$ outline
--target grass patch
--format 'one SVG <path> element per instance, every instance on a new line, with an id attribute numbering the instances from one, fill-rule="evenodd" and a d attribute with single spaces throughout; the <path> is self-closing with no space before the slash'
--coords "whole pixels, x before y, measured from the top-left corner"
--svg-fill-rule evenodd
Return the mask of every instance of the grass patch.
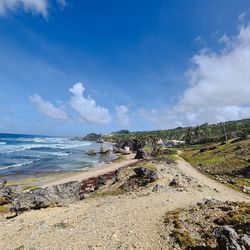
<path id="1" fill-rule="evenodd" d="M 0 213 L 8 213 L 10 211 L 8 207 L 3 205 L 0 205 Z"/>
<path id="2" fill-rule="evenodd" d="M 0 205 L 3 205 L 7 203 L 7 199 L 4 197 L 0 197 Z"/>
<path id="3" fill-rule="evenodd" d="M 24 245 L 22 245 L 18 247 L 13 250 L 21 250 L 25 249 Z"/>
<path id="4" fill-rule="evenodd" d="M 24 191 L 27 191 L 30 190 L 28 191 L 33 190 L 39 188 L 39 186 L 25 186 L 21 189 Z"/>
<path id="5" fill-rule="evenodd" d="M 53 225 L 53 227 L 61 229 L 65 229 L 69 227 L 70 226 L 66 223 L 62 222 L 58 223 L 57 223 Z"/>
<path id="6" fill-rule="evenodd" d="M 137 167 L 142 167 L 147 168 L 152 170 L 156 170 L 157 169 L 157 165 L 154 163 L 150 162 L 146 162 L 142 164 L 138 164 L 140 165 Z"/>
<path id="7" fill-rule="evenodd" d="M 211 177 L 218 179 L 218 176 L 224 180 L 224 182 L 229 182 L 229 186 L 242 191 L 244 186 L 250 186 L 250 138 L 244 140 L 238 141 L 235 144 L 231 141 L 227 141 L 226 144 L 216 143 L 201 145 L 199 147 L 187 148 L 183 151 L 182 150 L 181 156 L 186 160 L 193 166 L 198 168 L 198 169 Z M 232 178 L 235 183 L 231 183 Z"/>
<path id="8" fill-rule="evenodd" d="M 176 241 L 179 245 L 185 249 L 186 248 L 190 248 L 195 245 L 196 240 L 192 238 L 190 234 L 187 230 L 181 231 L 176 229 L 172 231 L 172 236 L 174 236 L 176 240 Z"/>
<path id="9" fill-rule="evenodd" d="M 10 180 L 8 181 L 6 186 L 15 186 L 19 185 L 23 186 L 26 185 L 30 185 L 36 182 L 38 180 L 35 178 L 26 178 L 28 179 L 16 180 Z"/>
<path id="10" fill-rule="evenodd" d="M 125 155 L 119 155 L 121 156 L 117 156 L 119 157 L 112 161 L 115 163 L 120 163 L 127 159 Z"/>

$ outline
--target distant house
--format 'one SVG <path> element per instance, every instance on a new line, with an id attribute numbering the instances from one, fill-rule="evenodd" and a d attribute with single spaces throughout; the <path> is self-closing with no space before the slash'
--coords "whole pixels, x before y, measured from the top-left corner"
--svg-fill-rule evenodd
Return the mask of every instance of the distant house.
<path id="1" fill-rule="evenodd" d="M 159 145 L 163 145 L 164 144 L 162 139 L 158 139 L 160 140 L 156 141 L 156 144 Z"/>
<path id="2" fill-rule="evenodd" d="M 176 140 L 170 140 L 166 142 L 165 145 L 165 146 L 169 147 L 173 147 L 180 146 L 186 144 L 186 141 Z"/>

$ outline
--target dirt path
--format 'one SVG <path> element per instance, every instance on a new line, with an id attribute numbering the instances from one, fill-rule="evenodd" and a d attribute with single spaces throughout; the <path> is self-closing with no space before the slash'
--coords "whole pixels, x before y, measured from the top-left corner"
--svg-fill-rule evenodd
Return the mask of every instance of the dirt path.
<path id="1" fill-rule="evenodd" d="M 216 189 L 222 196 L 225 195 L 229 200 L 248 199 L 250 198 L 250 196 L 249 196 L 245 194 L 234 190 L 206 176 L 201 173 L 187 162 L 183 158 L 179 157 L 177 162 L 177 166 L 179 170 L 186 174 L 191 176 L 199 182 L 199 183 L 204 185 L 212 189 Z"/>
<path id="2" fill-rule="evenodd" d="M 152 184 L 142 191 L 118 196 L 109 196 L 90 198 L 69 206 L 70 207 L 52 208 L 27 212 L 11 220 L 0 219 L 0 249 L 79 249 L 141 249 L 145 250 L 150 249 L 169 249 L 161 235 L 164 231 L 163 218 L 166 212 L 180 208 L 186 208 L 192 205 L 209 198 L 213 198 L 221 200 L 232 200 L 237 201 L 241 200 L 250 201 L 248 197 L 232 190 L 202 175 L 186 162 L 180 158 L 175 166 L 163 165 L 159 165 L 160 178 L 157 182 L 158 186 L 158 192 L 151 191 L 157 183 Z M 180 180 L 183 188 L 169 187 L 169 182 L 178 176 Z"/>

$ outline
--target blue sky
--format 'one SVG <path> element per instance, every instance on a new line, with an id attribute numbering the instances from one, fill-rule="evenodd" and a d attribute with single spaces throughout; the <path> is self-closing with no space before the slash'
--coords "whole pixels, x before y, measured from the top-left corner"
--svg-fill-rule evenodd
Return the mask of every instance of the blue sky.
<path id="1" fill-rule="evenodd" d="M 178 0 L 174 1 L 160 0 L 156 1 L 148 0 L 104 1 L 98 0 L 53 0 L 17 0 L 13 1 L 4 0 L 0 2 L 0 132 L 24 133 L 58 135 L 79 135 L 94 131 L 105 133 L 124 128 L 135 130 L 163 129 L 179 126 L 188 126 L 206 122 L 216 122 L 250 117 L 250 75 L 248 68 L 250 64 L 250 39 L 249 14 L 250 4 L 248 0 Z"/>

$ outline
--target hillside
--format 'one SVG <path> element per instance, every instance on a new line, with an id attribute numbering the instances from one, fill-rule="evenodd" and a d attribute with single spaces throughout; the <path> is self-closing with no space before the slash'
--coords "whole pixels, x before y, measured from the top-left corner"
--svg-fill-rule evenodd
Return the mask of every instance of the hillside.
<path id="1" fill-rule="evenodd" d="M 213 143 L 195 146 L 190 148 L 187 148 L 183 151 L 182 156 L 195 167 L 200 171 L 221 182 L 231 186 L 248 193 L 250 184 L 250 139 L 249 137 L 245 139 L 231 139 L 226 142 L 218 143 Z"/>
<path id="2" fill-rule="evenodd" d="M 250 134 L 250 119 L 243 119 L 245 120 L 232 121 L 224 122 L 226 123 L 210 124 L 210 125 L 206 123 L 195 127 L 179 127 L 174 129 L 164 130 L 147 131 L 137 132 L 130 132 L 127 130 L 123 130 L 111 133 L 110 135 L 103 136 L 105 140 L 115 142 L 121 140 L 127 139 L 134 138 L 138 139 L 147 143 L 158 140 L 158 139 L 169 140 L 175 139 L 178 140 L 185 140 L 189 144 L 198 144 L 212 142 L 221 141 L 238 137 L 244 137 Z"/>

